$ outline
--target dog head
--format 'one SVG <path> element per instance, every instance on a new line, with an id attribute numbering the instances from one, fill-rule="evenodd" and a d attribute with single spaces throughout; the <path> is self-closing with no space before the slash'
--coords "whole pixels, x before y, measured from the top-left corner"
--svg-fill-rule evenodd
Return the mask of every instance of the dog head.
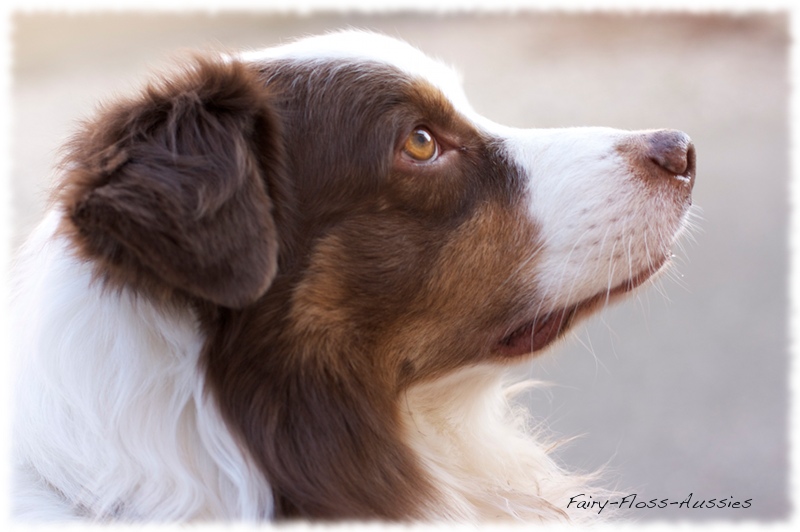
<path id="1" fill-rule="evenodd" d="M 254 53 L 195 60 L 182 70 L 149 86 L 139 97 L 109 105 L 73 142 L 60 199 L 67 213 L 63 229 L 108 285 L 196 312 L 205 335 L 204 362 L 209 384 L 228 422 L 273 485 L 279 515 L 419 517 L 437 490 L 406 445 L 397 411 L 399 399 L 408 388 L 479 364 L 503 364 L 548 347 L 583 316 L 648 280 L 669 261 L 671 245 L 684 223 L 694 179 L 694 150 L 686 134 L 671 130 L 625 131 L 598 128 L 519 130 L 496 125 L 473 112 L 452 72 L 404 43 L 366 33 L 339 33 Z"/>

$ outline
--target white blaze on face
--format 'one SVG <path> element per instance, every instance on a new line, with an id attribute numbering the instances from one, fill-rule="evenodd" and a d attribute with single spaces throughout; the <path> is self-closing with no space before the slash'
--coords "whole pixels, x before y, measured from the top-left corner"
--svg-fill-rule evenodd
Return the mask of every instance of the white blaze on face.
<path id="1" fill-rule="evenodd" d="M 393 66 L 413 77 L 424 80 L 441 90 L 453 104 L 455 108 L 467 115 L 474 114 L 463 90 L 461 77 L 455 70 L 432 58 L 408 43 L 380 34 L 363 31 L 342 31 L 306 38 L 276 47 L 245 52 L 239 56 L 242 60 L 256 62 L 272 59 L 288 59 L 306 63 L 318 61 L 328 61 L 337 59 L 364 62 L 374 62 Z"/>
<path id="2" fill-rule="evenodd" d="M 617 287 L 645 272 L 657 270 L 669 253 L 669 248 L 682 224 L 684 210 L 673 187 L 651 176 L 646 162 L 631 160 L 618 148 L 643 133 L 603 128 L 570 128 L 545 130 L 505 130 L 506 149 L 510 158 L 522 169 L 527 179 L 527 215 L 539 228 L 542 241 L 535 273 L 547 311 L 571 305 Z"/>

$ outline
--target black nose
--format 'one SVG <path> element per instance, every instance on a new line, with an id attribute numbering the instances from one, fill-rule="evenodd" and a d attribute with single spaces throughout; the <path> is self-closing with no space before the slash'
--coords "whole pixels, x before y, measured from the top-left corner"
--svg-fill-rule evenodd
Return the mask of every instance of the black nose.
<path id="1" fill-rule="evenodd" d="M 646 133 L 647 155 L 651 161 L 663 169 L 677 176 L 693 176 L 695 171 L 695 152 L 694 147 L 689 136 L 681 131 L 665 129 Z"/>

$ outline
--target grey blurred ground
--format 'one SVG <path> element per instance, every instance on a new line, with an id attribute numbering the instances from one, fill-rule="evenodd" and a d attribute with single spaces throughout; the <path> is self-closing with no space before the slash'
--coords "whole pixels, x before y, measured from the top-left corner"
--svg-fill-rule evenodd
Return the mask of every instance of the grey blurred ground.
<path id="1" fill-rule="evenodd" d="M 738 16 L 589 14 L 519 13 L 504 15 L 437 15 L 351 16 L 340 14 L 302 18 L 253 13 L 216 15 L 17 15 L 14 20 L 13 131 L 14 244 L 18 244 L 42 214 L 44 195 L 59 146 L 76 120 L 90 112 L 99 100 L 134 88 L 151 68 L 164 64 L 179 49 L 199 47 L 262 47 L 296 36 L 350 25 L 378 30 L 403 38 L 458 67 L 475 108 L 497 122 L 526 127 L 597 125 L 634 129 L 668 127 L 690 132 L 699 153 L 695 203 L 703 209 L 699 230 L 678 255 L 679 267 L 653 287 L 595 319 L 574 338 L 530 365 L 533 374 L 556 384 L 546 392 L 534 392 L 529 398 L 536 412 L 548 418 L 552 430 L 563 435 L 585 434 L 562 453 L 565 463 L 590 470 L 608 463 L 619 487 L 639 494 L 640 499 L 728 499 L 753 501 L 749 509 L 705 509 L 629 510 L 625 516 L 643 520 L 779 519 L 788 517 L 788 344 L 787 340 L 788 106 L 788 16 Z"/>

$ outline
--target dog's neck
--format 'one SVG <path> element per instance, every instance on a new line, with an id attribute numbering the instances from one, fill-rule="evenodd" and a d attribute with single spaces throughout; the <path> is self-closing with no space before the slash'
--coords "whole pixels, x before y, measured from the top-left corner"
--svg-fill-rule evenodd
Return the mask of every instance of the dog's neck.
<path id="1" fill-rule="evenodd" d="M 205 351 L 206 376 L 229 426 L 238 434 L 273 489 L 276 518 L 311 517 L 329 519 L 422 519 L 425 514 L 422 508 L 436 498 L 430 483 L 408 445 L 400 421 L 399 390 L 392 386 L 376 358 L 363 350 L 363 340 L 357 345 L 336 343 L 312 332 L 302 336 L 302 344 L 292 343 L 296 335 L 280 333 L 282 328 L 291 327 L 286 321 L 286 303 L 267 298 L 252 308 L 238 311 L 219 310 L 216 317 L 218 326 L 210 335 Z M 279 279 L 275 292 L 282 293 Z"/>

